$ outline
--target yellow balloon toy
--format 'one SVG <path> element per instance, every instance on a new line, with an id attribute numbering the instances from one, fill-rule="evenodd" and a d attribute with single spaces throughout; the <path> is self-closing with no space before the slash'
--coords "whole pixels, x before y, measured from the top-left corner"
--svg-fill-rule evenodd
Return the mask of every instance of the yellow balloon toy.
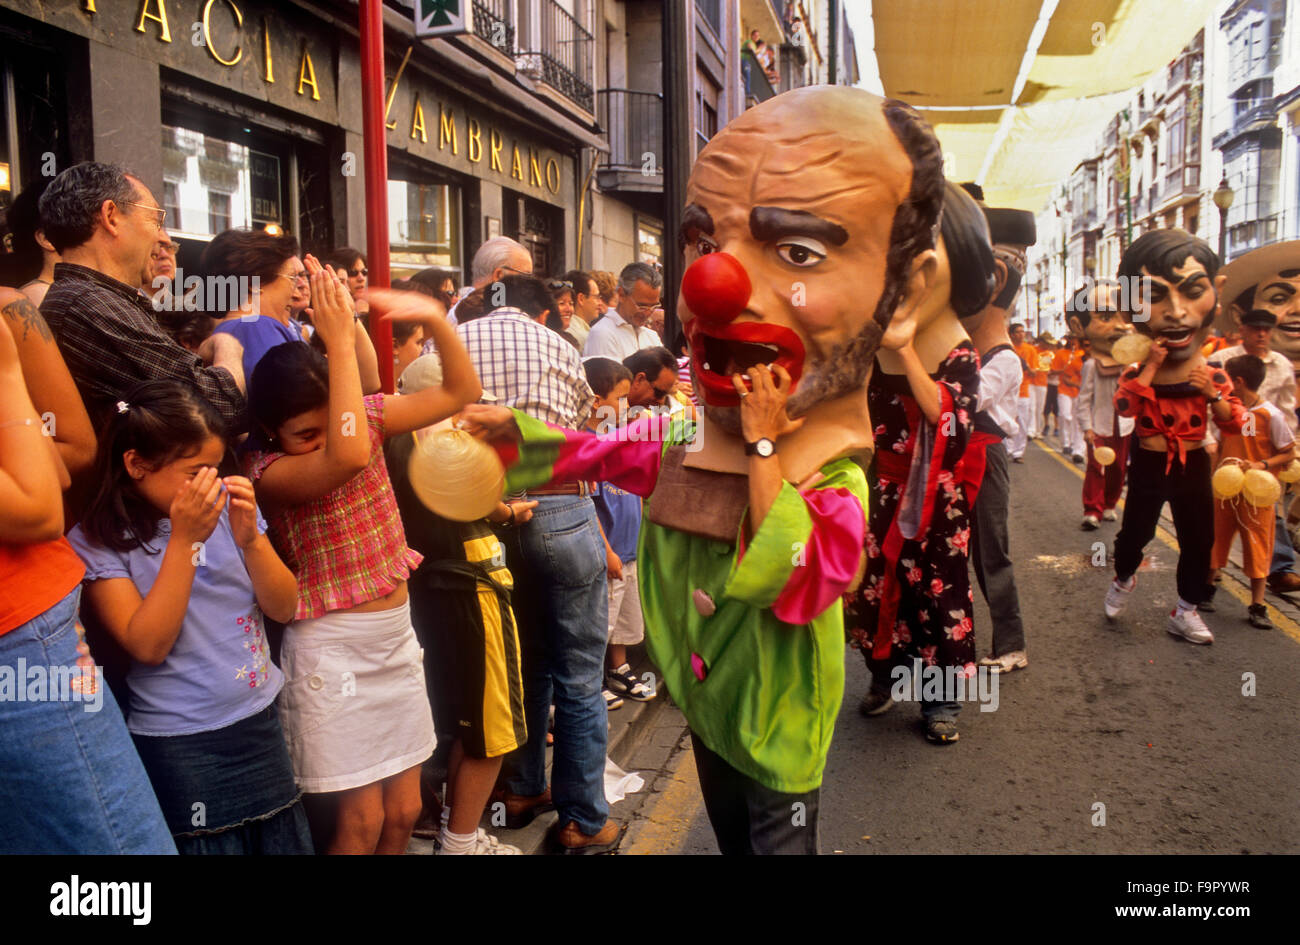
<path id="1" fill-rule="evenodd" d="M 1153 341 L 1147 336 L 1134 333 L 1126 335 L 1115 342 L 1112 348 L 1112 355 L 1116 361 L 1122 364 L 1132 364 L 1144 361 L 1149 353 Z"/>
<path id="2" fill-rule="evenodd" d="M 484 518 L 495 509 L 504 495 L 505 469 L 496 452 L 487 444 L 452 426 L 450 420 L 415 432 L 415 447 L 411 454 L 408 468 L 411 487 L 420 501 L 436 514 L 452 521 L 467 522 Z"/>
<path id="3" fill-rule="evenodd" d="M 1245 479 L 1245 474 L 1238 464 L 1228 462 L 1218 468 L 1212 476 L 1212 488 L 1214 496 L 1221 500 L 1227 500 L 1235 498 L 1242 490 Z"/>
<path id="4" fill-rule="evenodd" d="M 1269 507 L 1276 503 L 1280 497 L 1282 491 L 1280 483 L 1271 473 L 1265 470 L 1251 470 L 1245 473 L 1241 493 L 1248 503 L 1257 507 Z"/>

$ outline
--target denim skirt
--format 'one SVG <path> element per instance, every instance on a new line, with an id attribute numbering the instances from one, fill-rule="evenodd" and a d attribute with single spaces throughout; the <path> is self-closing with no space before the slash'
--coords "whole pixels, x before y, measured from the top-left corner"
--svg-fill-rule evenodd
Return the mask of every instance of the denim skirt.
<path id="1" fill-rule="evenodd" d="M 132 736 L 180 854 L 311 854 L 313 850 L 306 816 L 302 805 L 275 705 L 217 730 L 177 736 Z"/>

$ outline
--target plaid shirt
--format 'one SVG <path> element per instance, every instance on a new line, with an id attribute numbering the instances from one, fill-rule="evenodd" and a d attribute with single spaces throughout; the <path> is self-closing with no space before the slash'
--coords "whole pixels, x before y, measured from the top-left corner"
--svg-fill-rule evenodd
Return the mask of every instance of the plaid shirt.
<path id="1" fill-rule="evenodd" d="M 143 381 L 166 379 L 193 383 L 236 433 L 246 428 L 244 397 L 231 374 L 224 369 L 204 366 L 203 361 L 170 338 L 159 326 L 148 299 L 136 289 L 95 270 L 75 264 L 60 263 L 55 266 L 54 281 L 40 307 L 94 422 L 101 424 L 131 387 Z"/>
<path id="2" fill-rule="evenodd" d="M 562 336 L 538 323 L 518 309 L 501 308 L 456 328 L 467 349 L 485 392 L 494 396 L 499 404 L 514 408 L 553 425 L 578 430 L 586 422 L 595 404 L 596 398 L 587 382 L 578 353 Z"/>
<path id="3" fill-rule="evenodd" d="M 370 443 L 370 462 L 362 472 L 329 494 L 298 505 L 271 508 L 267 510 L 268 535 L 287 566 L 297 575 L 299 594 L 294 620 L 312 619 L 378 599 L 394 591 L 420 564 L 424 558 L 408 546 L 384 456 L 384 395 L 372 395 L 364 398 Z M 273 463 L 284 457 L 285 453 L 250 451 L 245 458 L 245 473 L 256 483 Z"/>

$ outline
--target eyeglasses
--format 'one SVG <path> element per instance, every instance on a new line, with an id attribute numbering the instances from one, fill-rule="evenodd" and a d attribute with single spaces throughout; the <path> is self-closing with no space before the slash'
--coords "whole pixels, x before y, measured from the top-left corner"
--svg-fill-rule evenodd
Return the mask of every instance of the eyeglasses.
<path id="1" fill-rule="evenodd" d="M 649 313 L 661 307 L 661 302 L 657 301 L 656 302 L 647 304 L 637 303 L 629 297 L 638 311 Z"/>
<path id="2" fill-rule="evenodd" d="M 500 268 L 519 275 L 531 276 L 532 274 L 531 270 L 527 271 L 521 270 L 507 265 L 503 265 L 498 268 Z"/>
<path id="3" fill-rule="evenodd" d="M 129 202 L 124 202 L 126 205 L 148 210 L 159 214 L 157 225 L 160 230 L 165 223 L 167 212 L 165 208 L 146 205 L 136 202 Z"/>
<path id="4" fill-rule="evenodd" d="M 277 273 L 277 277 L 283 277 L 294 283 L 309 283 L 309 275 L 306 270 L 299 270 L 291 273 Z"/>
<path id="5" fill-rule="evenodd" d="M 363 278 L 368 276 L 368 269 L 363 267 L 359 269 L 350 271 L 349 275 L 354 278 Z"/>
<path id="6" fill-rule="evenodd" d="M 174 242 L 160 242 L 155 246 L 154 255 L 156 256 L 164 252 L 174 254 L 179 251 L 180 245 Z"/>
<path id="7" fill-rule="evenodd" d="M 560 289 L 572 290 L 573 286 L 571 282 L 559 280 L 552 280 L 547 283 L 549 291 L 556 292 L 562 290 Z"/>

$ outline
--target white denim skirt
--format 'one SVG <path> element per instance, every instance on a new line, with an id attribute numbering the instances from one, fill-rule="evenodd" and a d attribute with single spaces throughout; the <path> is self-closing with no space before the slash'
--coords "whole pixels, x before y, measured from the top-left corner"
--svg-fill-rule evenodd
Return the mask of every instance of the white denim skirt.
<path id="1" fill-rule="evenodd" d="M 296 622 L 286 628 L 281 649 L 281 667 L 286 681 L 277 703 L 298 786 L 305 792 L 319 793 L 345 790 L 371 784 L 417 765 L 431 756 L 437 742 L 426 688 L 421 649 L 411 624 L 409 602 L 391 610 L 368 613 L 338 613 Z"/>

